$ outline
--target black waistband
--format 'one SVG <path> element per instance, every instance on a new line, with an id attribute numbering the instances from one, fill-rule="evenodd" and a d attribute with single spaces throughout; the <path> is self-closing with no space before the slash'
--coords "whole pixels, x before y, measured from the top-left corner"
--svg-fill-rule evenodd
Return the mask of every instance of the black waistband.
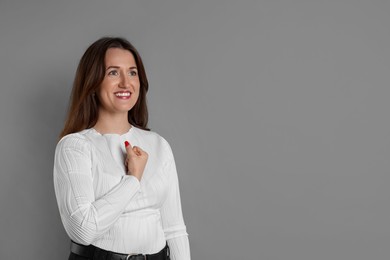
<path id="1" fill-rule="evenodd" d="M 76 243 L 71 240 L 71 252 L 78 255 L 88 258 L 92 259 L 123 260 L 169 260 L 169 248 L 167 244 L 161 251 L 155 254 L 145 254 L 147 255 L 139 254 L 132 254 L 132 255 L 117 253 L 105 250 L 92 245 L 87 246 Z"/>

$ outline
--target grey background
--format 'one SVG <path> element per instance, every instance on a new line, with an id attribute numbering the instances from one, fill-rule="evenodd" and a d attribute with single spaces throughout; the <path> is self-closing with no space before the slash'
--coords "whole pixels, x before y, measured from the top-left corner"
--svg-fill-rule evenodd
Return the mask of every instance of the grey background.
<path id="1" fill-rule="evenodd" d="M 150 82 L 149 103 L 151 128 L 166 138 L 173 148 L 179 173 L 184 214 L 189 234 L 193 259 L 258 259 L 271 260 L 388 259 L 390 252 L 389 198 L 390 164 L 389 80 L 390 58 L 390 1 L 331 0 L 215 1 L 29 1 L 1 0 L 0 5 L 0 163 L 1 167 L 0 186 L 1 212 L 0 259 L 67 259 L 69 242 L 61 224 L 54 195 L 52 175 L 53 154 L 58 134 L 62 127 L 75 70 L 81 55 L 91 43 L 102 36 L 115 35 L 127 37 L 138 49 L 144 60 Z"/>

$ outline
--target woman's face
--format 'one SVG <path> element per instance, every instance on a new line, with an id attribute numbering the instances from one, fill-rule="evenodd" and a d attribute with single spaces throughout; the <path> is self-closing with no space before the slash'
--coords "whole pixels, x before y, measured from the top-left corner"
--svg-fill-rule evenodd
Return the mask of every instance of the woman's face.
<path id="1" fill-rule="evenodd" d="M 118 48 L 109 48 L 106 53 L 105 58 L 105 76 L 97 92 L 100 103 L 100 110 L 111 114 L 126 113 L 134 106 L 137 101 L 139 95 L 140 83 L 136 63 L 133 55 L 130 51 Z"/>

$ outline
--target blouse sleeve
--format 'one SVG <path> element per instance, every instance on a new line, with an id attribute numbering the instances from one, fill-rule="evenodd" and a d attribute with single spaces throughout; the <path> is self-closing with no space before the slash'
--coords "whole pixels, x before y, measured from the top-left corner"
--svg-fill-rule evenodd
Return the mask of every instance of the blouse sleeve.
<path id="1" fill-rule="evenodd" d="M 168 152 L 170 156 L 169 161 L 165 164 L 164 169 L 167 172 L 170 179 L 170 185 L 167 197 L 160 210 L 161 212 L 163 229 L 169 246 L 172 260 L 190 260 L 190 249 L 188 237 L 188 233 L 186 231 L 186 227 L 184 223 L 181 205 L 179 186 L 178 178 L 175 161 L 170 147 L 168 144 Z"/>
<path id="2" fill-rule="evenodd" d="M 93 186 L 91 154 L 91 147 L 89 142 L 81 137 L 67 136 L 62 139 L 57 145 L 55 153 L 53 175 L 55 192 L 62 221 L 65 229 L 70 238 L 74 241 L 81 244 L 88 245 L 92 243 L 99 237 L 109 230 L 120 216 L 129 202 L 139 190 L 140 184 L 137 178 L 133 176 L 123 176 L 119 183 L 103 196 L 99 198 L 95 197 Z"/>

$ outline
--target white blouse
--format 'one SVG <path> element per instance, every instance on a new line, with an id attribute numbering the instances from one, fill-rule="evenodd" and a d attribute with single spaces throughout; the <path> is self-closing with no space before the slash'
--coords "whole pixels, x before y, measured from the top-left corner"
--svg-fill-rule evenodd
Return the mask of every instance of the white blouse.
<path id="1" fill-rule="evenodd" d="M 138 253 L 151 254 L 156 253 L 164 247 L 167 241 L 170 248 L 171 260 L 190 260 L 190 251 L 188 237 L 182 214 L 178 178 L 173 154 L 169 143 L 157 133 L 141 129 L 133 126 L 128 132 L 122 135 L 114 134 L 101 134 L 92 128 L 68 135 L 62 138 L 57 145 L 55 153 L 54 166 L 54 187 L 61 218 L 66 231 L 70 238 L 75 242 L 86 245 L 92 244 L 103 249 L 120 253 Z M 138 146 L 148 153 L 148 160 L 141 181 L 130 175 L 126 175 L 126 170 L 124 162 L 126 156 L 125 141 L 129 141 L 132 146 Z"/>

